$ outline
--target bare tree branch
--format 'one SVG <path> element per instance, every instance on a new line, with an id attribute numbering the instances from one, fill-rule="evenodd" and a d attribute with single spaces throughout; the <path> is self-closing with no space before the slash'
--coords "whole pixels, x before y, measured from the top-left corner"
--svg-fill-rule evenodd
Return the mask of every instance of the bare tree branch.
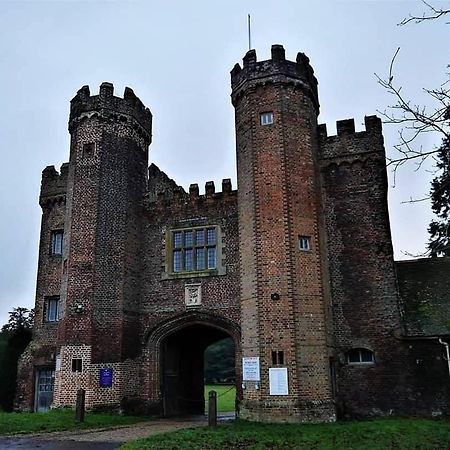
<path id="1" fill-rule="evenodd" d="M 411 196 L 409 200 L 400 202 L 400 204 L 404 204 L 417 203 L 429 200 L 431 198 L 430 196 L 426 196 L 426 197 L 415 199 L 414 200 Z"/>
<path id="2" fill-rule="evenodd" d="M 437 19 L 450 13 L 450 9 L 435 8 L 424 0 L 421 1 L 429 8 L 428 14 L 424 12 L 421 16 L 417 16 L 409 15 L 409 17 L 403 19 L 398 25 L 403 26 L 411 22 L 417 23 L 421 23 L 426 21 L 433 20 Z"/>
<path id="3" fill-rule="evenodd" d="M 431 110 L 424 106 L 416 104 L 405 98 L 402 92 L 402 86 L 397 86 L 394 82 L 394 64 L 400 50 L 398 46 L 391 61 L 387 80 L 375 73 L 378 83 L 390 94 L 394 97 L 395 103 L 389 106 L 387 110 L 378 111 L 385 123 L 401 125 L 402 127 L 399 131 L 399 143 L 393 146 L 400 156 L 395 158 L 387 158 L 388 166 L 392 166 L 394 175 L 394 186 L 396 172 L 405 162 L 413 161 L 416 165 L 418 171 L 429 157 L 433 158 L 439 147 L 424 150 L 419 144 L 419 137 L 430 133 L 437 133 L 444 139 L 450 139 L 449 121 L 450 109 L 450 88 L 445 82 L 437 89 L 423 89 L 423 91 L 431 97 L 437 106 Z"/>

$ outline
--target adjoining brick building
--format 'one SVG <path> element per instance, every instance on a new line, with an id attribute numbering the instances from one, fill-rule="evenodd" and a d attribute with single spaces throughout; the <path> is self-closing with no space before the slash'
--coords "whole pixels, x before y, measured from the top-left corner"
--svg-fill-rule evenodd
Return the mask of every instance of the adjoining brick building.
<path id="1" fill-rule="evenodd" d="M 439 338 L 449 338 L 448 259 L 399 263 L 400 298 L 392 247 L 387 202 L 387 182 L 381 120 L 373 115 L 365 118 L 365 131 L 355 133 L 354 120 L 337 121 L 337 136 L 328 136 L 326 126 L 317 124 L 319 109 L 317 82 L 307 57 L 300 52 L 295 62 L 286 60 L 283 46 L 273 45 L 271 60 L 258 62 L 253 49 L 231 70 L 232 100 L 236 113 L 236 130 L 238 190 L 233 190 L 229 179 L 223 180 L 220 193 L 210 181 L 201 196 L 195 183 L 186 192 L 152 163 L 148 169 L 148 151 L 152 134 L 152 114 L 128 87 L 121 98 L 114 96 L 111 83 L 103 83 L 97 96 L 84 86 L 71 101 L 69 128 L 71 136 L 70 159 L 58 173 L 52 165 L 43 170 L 40 200 L 42 215 L 34 336 L 19 364 L 17 408 L 22 410 L 74 405 L 77 388 L 85 388 L 87 408 L 125 408 L 168 415 L 203 412 L 203 353 L 210 344 L 224 337 L 232 337 L 236 348 L 237 407 L 240 417 L 264 421 L 331 421 L 340 416 L 353 417 L 392 414 L 445 414 L 450 404 L 449 373 Z M 439 304 L 440 318 L 434 314 L 434 302 Z M 428 279 L 422 274 L 431 269 Z"/>

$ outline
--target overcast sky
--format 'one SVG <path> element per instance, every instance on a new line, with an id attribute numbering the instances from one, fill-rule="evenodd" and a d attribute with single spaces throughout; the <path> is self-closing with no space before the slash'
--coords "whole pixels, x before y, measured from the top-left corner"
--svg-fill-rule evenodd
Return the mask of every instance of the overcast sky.
<path id="1" fill-rule="evenodd" d="M 313 0 L 133 1 L 0 1 L 0 153 L 2 173 L 0 195 L 0 325 L 7 320 L 7 312 L 15 306 L 33 307 L 41 211 L 38 202 L 41 171 L 47 165 L 59 166 L 68 159 L 69 139 L 67 124 L 70 100 L 82 85 L 89 84 L 94 95 L 102 81 L 114 82 L 116 96 L 123 96 L 124 86 L 130 86 L 153 113 L 153 141 L 149 158 L 186 189 L 190 183 L 199 183 L 202 192 L 205 181 L 214 180 L 219 189 L 222 178 L 231 177 L 236 187 L 234 119 L 230 98 L 229 72 L 247 51 L 247 12 L 252 15 L 252 46 L 261 60 L 270 58 L 270 44 L 283 43 L 288 59 L 294 60 L 298 51 L 308 54 L 318 79 L 321 108 L 319 123 L 327 123 L 329 135 L 335 133 L 335 121 L 354 117 L 358 131 L 363 129 L 363 118 L 387 107 L 393 100 L 377 83 L 373 73 L 387 74 L 390 61 L 397 47 L 401 47 L 395 68 L 395 78 L 403 86 L 404 94 L 420 103 L 430 102 L 421 92 L 423 87 L 434 88 L 444 81 L 450 52 L 449 26 L 443 21 L 400 27 L 395 25 L 410 13 L 421 13 L 425 7 L 420 1 Z M 421 197 L 429 192 L 430 173 L 409 167 L 398 174 L 395 188 L 390 188 L 391 223 L 396 259 L 405 258 L 404 252 L 418 254 L 424 250 L 431 213 L 428 203 L 401 204 L 411 197 Z M 397 142 L 396 129 L 385 124 L 384 131 L 387 154 L 393 155 L 392 147 Z M 438 144 L 437 138 L 430 137 L 424 144 L 428 147 Z M 448 2 L 431 1 L 438 6 Z"/>

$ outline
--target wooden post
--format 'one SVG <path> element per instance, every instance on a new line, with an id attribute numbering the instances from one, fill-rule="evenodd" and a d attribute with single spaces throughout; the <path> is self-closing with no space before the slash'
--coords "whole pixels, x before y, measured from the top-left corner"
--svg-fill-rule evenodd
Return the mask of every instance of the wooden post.
<path id="1" fill-rule="evenodd" d="M 208 415 L 208 425 L 211 427 L 215 427 L 217 424 L 217 395 L 216 391 L 212 390 L 213 391 L 209 391 Z"/>
<path id="2" fill-rule="evenodd" d="M 77 392 L 76 407 L 75 416 L 75 420 L 78 422 L 84 422 L 85 410 L 85 390 L 83 389 L 78 389 Z"/>

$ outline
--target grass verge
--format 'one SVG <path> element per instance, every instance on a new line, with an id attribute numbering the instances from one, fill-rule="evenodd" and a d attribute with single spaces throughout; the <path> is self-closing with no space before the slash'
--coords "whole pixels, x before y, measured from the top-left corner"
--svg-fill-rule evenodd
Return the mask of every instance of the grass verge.
<path id="1" fill-rule="evenodd" d="M 0 412 L 0 435 L 4 435 L 28 433 L 34 433 L 55 431 L 74 430 L 101 427 L 110 427 L 120 425 L 127 425 L 146 420 L 146 417 L 125 416 L 103 413 L 91 413 L 87 412 L 85 416 L 85 422 L 79 423 L 74 421 L 75 412 L 71 410 L 52 410 L 46 413 L 10 413 Z"/>
<path id="2" fill-rule="evenodd" d="M 217 392 L 217 408 L 218 412 L 230 412 L 235 411 L 235 407 L 236 389 L 234 385 L 205 385 L 205 411 L 208 412 L 208 395 L 209 391 L 213 390 Z"/>
<path id="3" fill-rule="evenodd" d="M 237 421 L 229 425 L 221 425 L 214 429 L 203 428 L 191 429 L 157 435 L 123 445 L 120 450 L 176 450 L 180 449 L 195 450 L 286 450 L 291 449 L 350 450 L 384 450 L 388 449 L 405 450 L 441 450 L 450 448 L 450 421 L 417 419 L 380 419 L 371 421 L 351 422 L 341 422 L 329 424 L 306 425 L 288 424 L 266 424 Z"/>

